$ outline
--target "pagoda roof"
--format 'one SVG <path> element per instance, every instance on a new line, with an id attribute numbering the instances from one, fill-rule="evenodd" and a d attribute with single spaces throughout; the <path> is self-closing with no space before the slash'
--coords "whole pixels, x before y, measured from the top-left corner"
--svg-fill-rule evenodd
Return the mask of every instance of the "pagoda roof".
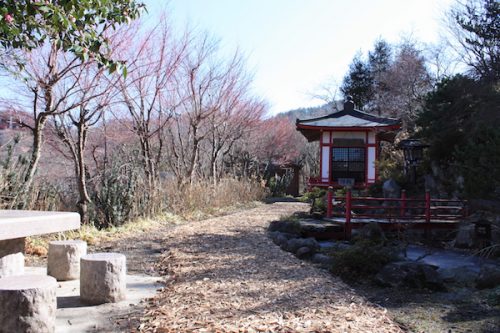
<path id="1" fill-rule="evenodd" d="M 400 120 L 375 116 L 355 109 L 352 99 L 348 99 L 344 104 L 344 109 L 340 111 L 332 113 L 328 115 L 320 117 L 302 120 L 298 119 L 296 121 L 296 128 L 310 141 L 318 140 L 322 130 L 352 131 L 369 130 L 376 130 L 379 132 L 393 131 L 399 129 L 401 126 Z"/>

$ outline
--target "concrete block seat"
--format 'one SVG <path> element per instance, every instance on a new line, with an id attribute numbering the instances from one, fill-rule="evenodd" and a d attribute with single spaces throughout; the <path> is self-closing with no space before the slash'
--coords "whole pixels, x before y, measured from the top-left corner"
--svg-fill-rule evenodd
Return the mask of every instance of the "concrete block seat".
<path id="1" fill-rule="evenodd" d="M 86 304 L 93 305 L 108 303 L 118 302 L 126 298 L 126 258 L 123 254 L 115 253 L 94 253 L 85 255 L 81 257 L 80 272 L 80 297 L 82 302 Z"/>
<path id="2" fill-rule="evenodd" d="M 52 212 L 38 211 L 16 210 L 0 210 L 0 278 L 15 275 L 22 275 L 24 272 L 24 249 L 25 237 L 65 231 L 80 228 L 80 217 L 78 213 L 66 212 Z"/>
<path id="3" fill-rule="evenodd" d="M 80 260 L 82 256 L 87 254 L 87 242 L 80 240 L 65 240 L 63 241 L 53 241 L 49 242 L 47 269 L 47 274 L 55 278 L 59 281 L 63 281 L 79 279 L 80 275 Z"/>
<path id="4" fill-rule="evenodd" d="M 53 277 L 36 275 L 22 275 L 5 277 L 0 279 L 0 332 L 28 332 L 32 333 L 39 332 L 50 333 L 55 331 L 55 323 L 57 303 L 56 294 L 57 282 Z"/>

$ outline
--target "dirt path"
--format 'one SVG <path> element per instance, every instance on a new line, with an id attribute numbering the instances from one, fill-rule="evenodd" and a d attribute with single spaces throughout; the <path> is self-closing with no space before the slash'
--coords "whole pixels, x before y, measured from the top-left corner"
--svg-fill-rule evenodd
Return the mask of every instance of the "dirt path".
<path id="1" fill-rule="evenodd" d="M 131 322 L 142 322 L 140 331 L 151 332 L 400 332 L 400 328 L 388 318 L 385 310 L 366 301 L 345 284 L 325 271 L 300 260 L 276 247 L 267 236 L 265 229 L 270 221 L 297 211 L 307 210 L 307 206 L 300 203 L 274 203 L 222 217 L 187 224 L 138 236 L 109 246 L 109 247 L 127 254 L 131 271 L 153 272 L 153 262 L 159 259 L 155 270 L 165 276 L 167 283 L 154 299 L 149 300 L 144 313 Z"/>

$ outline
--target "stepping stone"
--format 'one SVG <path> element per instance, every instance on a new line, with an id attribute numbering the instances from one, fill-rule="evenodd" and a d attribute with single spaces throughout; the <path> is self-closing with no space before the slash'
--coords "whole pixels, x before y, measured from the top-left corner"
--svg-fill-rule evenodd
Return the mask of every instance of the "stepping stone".
<path id="1" fill-rule="evenodd" d="M 57 303 L 56 293 L 57 283 L 53 277 L 36 275 L 22 275 L 6 277 L 0 279 L 0 332 L 45 332 L 50 333 L 55 331 L 55 323 Z"/>
<path id="2" fill-rule="evenodd" d="M 63 241 L 53 241 L 49 243 L 48 257 L 47 274 L 54 277 L 59 281 L 73 280 L 80 278 L 80 260 L 82 256 L 87 254 L 87 242 L 80 240 L 67 240 Z"/>
<path id="3" fill-rule="evenodd" d="M 93 305 L 118 302 L 126 299 L 126 258 L 123 254 L 115 253 L 93 253 L 81 257 L 80 276 L 80 298 L 83 303 Z"/>

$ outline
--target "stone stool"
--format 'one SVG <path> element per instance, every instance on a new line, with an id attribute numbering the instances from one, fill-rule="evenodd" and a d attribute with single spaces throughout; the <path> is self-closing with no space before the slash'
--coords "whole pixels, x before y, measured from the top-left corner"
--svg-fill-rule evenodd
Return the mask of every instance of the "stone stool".
<path id="1" fill-rule="evenodd" d="M 82 302 L 91 305 L 114 302 L 118 302 L 126 298 L 126 258 L 123 254 L 113 253 L 95 253 L 82 256 L 81 260 L 80 275 L 80 297 Z"/>
<path id="2" fill-rule="evenodd" d="M 85 241 L 79 240 L 67 240 L 63 241 L 51 241 L 49 244 L 48 255 L 47 274 L 54 277 L 59 281 L 73 280 L 80 278 L 80 258 L 87 253 L 87 245 Z"/>
<path id="3" fill-rule="evenodd" d="M 24 275 L 24 262 L 25 240 L 24 238 L 16 238 L 18 239 L 0 240 L 0 278 L 16 275 Z"/>
<path id="4" fill-rule="evenodd" d="M 55 332 L 55 323 L 57 303 L 56 294 L 57 282 L 53 277 L 36 275 L 22 275 L 6 277 L 0 279 L 0 332 Z"/>

